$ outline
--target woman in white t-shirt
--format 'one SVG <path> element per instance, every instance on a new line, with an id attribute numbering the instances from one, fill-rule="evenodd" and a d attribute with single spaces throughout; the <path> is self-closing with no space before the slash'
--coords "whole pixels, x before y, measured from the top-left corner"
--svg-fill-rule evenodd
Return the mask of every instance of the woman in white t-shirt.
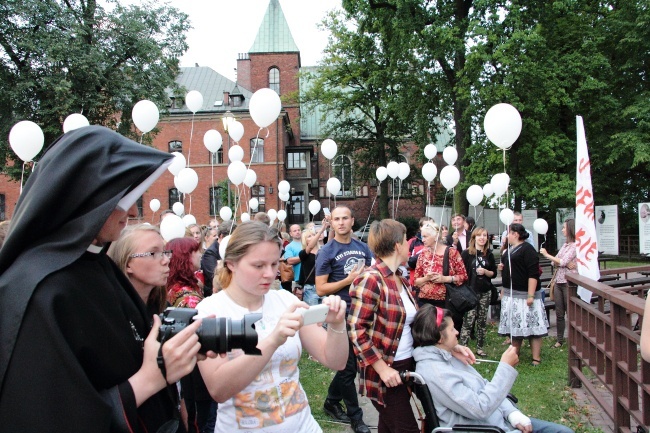
<path id="1" fill-rule="evenodd" d="M 230 432 L 240 430 L 255 432 L 322 432 L 311 413 L 307 399 L 299 380 L 298 364 L 303 346 L 322 365 L 335 370 L 344 369 L 348 356 L 348 340 L 345 324 L 346 304 L 337 296 L 328 296 L 323 302 L 331 307 L 325 320 L 329 325 L 327 331 L 316 324 L 303 326 L 302 314 L 295 309 L 309 306 L 287 291 L 270 289 L 278 269 L 281 247 L 279 239 L 272 234 L 268 226 L 257 222 L 250 222 L 241 225 L 234 231 L 226 249 L 224 260 L 225 266 L 220 272 L 220 281 L 224 290 L 202 301 L 197 307 L 200 314 L 239 319 L 250 313 L 262 313 L 262 319 L 255 324 L 259 339 L 258 348 L 262 351 L 262 356 L 246 355 L 240 350 L 231 351 L 225 358 L 212 359 L 201 365 L 200 370 L 211 395 L 219 404 L 215 432 Z"/>

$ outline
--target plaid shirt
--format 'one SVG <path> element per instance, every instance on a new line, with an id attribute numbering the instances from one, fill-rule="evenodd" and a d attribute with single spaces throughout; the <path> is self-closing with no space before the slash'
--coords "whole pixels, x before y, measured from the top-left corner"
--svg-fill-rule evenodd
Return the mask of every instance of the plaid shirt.
<path id="1" fill-rule="evenodd" d="M 374 369 L 371 364 L 381 359 L 391 366 L 398 347 L 406 317 L 406 312 L 396 282 L 390 277 L 394 274 L 381 259 L 377 259 L 375 265 L 355 279 L 350 289 L 351 307 L 348 317 L 351 339 L 361 372 L 361 379 L 359 389 L 360 395 L 365 395 L 383 405 L 383 397 L 386 391 L 386 387 L 381 381 L 379 375 Z M 408 282 L 398 271 L 397 275 L 416 309 L 417 305 Z"/>

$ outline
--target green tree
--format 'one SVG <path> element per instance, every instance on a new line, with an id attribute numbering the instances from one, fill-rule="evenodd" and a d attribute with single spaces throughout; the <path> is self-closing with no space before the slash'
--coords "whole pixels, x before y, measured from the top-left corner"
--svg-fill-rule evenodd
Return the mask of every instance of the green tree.
<path id="1" fill-rule="evenodd" d="M 31 120 L 40 125 L 44 132 L 46 145 L 61 133 L 61 125 L 66 116 L 75 112 L 82 112 L 91 123 L 104 125 L 132 135 L 131 108 L 140 99 L 151 99 L 161 108 L 167 105 L 166 89 L 175 87 L 175 78 L 178 72 L 178 59 L 187 48 L 185 34 L 189 27 L 187 15 L 167 5 L 149 4 L 125 7 L 112 0 L 102 2 L 106 9 L 95 0 L 5 0 L 0 6 L 0 135 L 0 158 L 3 172 L 13 175 L 20 172 L 18 165 L 7 164 L 7 160 L 17 161 L 6 138 L 12 125 L 21 120 Z"/>

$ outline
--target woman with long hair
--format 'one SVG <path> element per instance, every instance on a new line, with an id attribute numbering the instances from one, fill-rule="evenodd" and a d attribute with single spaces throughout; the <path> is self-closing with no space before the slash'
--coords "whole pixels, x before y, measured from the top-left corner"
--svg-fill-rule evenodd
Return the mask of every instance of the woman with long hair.
<path id="1" fill-rule="evenodd" d="M 329 295 L 322 302 L 330 307 L 325 321 L 328 325 L 327 330 L 317 324 L 303 326 L 303 317 L 298 308 L 308 308 L 307 304 L 298 300 L 292 293 L 284 290 L 270 290 L 278 269 L 281 253 L 281 240 L 267 225 L 257 222 L 246 222 L 233 231 L 224 256 L 225 265 L 219 274 L 222 291 L 207 298 L 196 307 L 203 317 L 212 314 L 237 320 L 250 313 L 262 313 L 262 318 L 255 325 L 259 340 L 257 346 L 262 355 L 249 355 L 240 350 L 234 350 L 225 358 L 213 359 L 200 369 L 211 396 L 219 403 L 215 432 L 231 432 L 240 429 L 265 429 L 292 432 L 321 432 L 320 428 L 312 416 L 306 395 L 300 383 L 298 366 L 303 346 L 323 366 L 336 370 L 344 369 L 347 361 L 349 343 L 345 320 L 346 306 L 339 296 Z"/>
<path id="2" fill-rule="evenodd" d="M 298 281 L 302 288 L 303 292 L 302 296 L 304 301 L 310 305 L 316 305 L 321 303 L 321 299 L 316 292 L 315 281 L 315 264 L 316 258 L 321 242 L 321 238 L 329 227 L 329 217 L 326 217 L 323 221 L 322 225 L 318 233 L 313 224 L 305 229 L 302 234 L 302 245 L 303 249 L 299 252 L 299 256 L 301 263 L 300 273 Z"/>
<path id="3" fill-rule="evenodd" d="M 477 306 L 465 314 L 460 335 L 460 345 L 467 345 L 472 329 L 476 323 L 477 348 L 476 353 L 480 357 L 488 356 L 484 350 L 487 315 L 491 298 L 491 280 L 497 273 L 496 262 L 489 246 L 487 229 L 477 226 L 472 232 L 469 247 L 461 252 L 461 256 L 472 288 L 479 296 L 479 302 Z"/>
<path id="4" fill-rule="evenodd" d="M 169 265 L 172 251 L 165 249 L 165 243 L 158 228 L 149 224 L 141 224 L 126 227 L 122 232 L 119 239 L 111 244 L 107 253 L 127 277 L 147 306 L 149 314 L 161 314 L 166 305 L 166 285 L 170 269 Z"/>
<path id="5" fill-rule="evenodd" d="M 203 299 L 203 292 L 198 275 L 201 257 L 200 246 L 193 238 L 184 237 L 173 239 L 167 243 L 167 249 L 172 251 L 172 257 L 170 263 L 170 274 L 167 283 L 167 300 L 171 306 L 176 307 L 195 308 L 198 303 Z"/>
<path id="6" fill-rule="evenodd" d="M 203 232 L 201 228 L 198 224 L 191 224 L 186 228 L 186 232 L 190 231 L 189 232 L 189 237 L 193 238 L 199 245 L 199 249 L 202 254 L 205 250 L 204 244 L 205 240 Z"/>
<path id="7" fill-rule="evenodd" d="M 576 286 L 566 280 L 566 273 L 577 273 L 576 258 L 575 233 L 575 226 L 574 219 L 567 219 L 562 226 L 562 232 L 566 239 L 566 241 L 556 256 L 550 255 L 545 248 L 540 248 L 540 253 L 552 262 L 557 268 L 555 275 L 555 285 L 553 299 L 555 302 L 555 309 L 557 329 L 557 340 L 553 347 L 558 348 L 562 346 L 564 342 L 565 318 L 566 308 L 568 304 L 568 298 L 569 286 Z"/>
<path id="8" fill-rule="evenodd" d="M 462 285 L 468 279 L 466 270 L 459 252 L 454 248 L 449 248 L 444 242 L 444 238 L 440 238 L 439 227 L 436 223 L 429 222 L 424 224 L 421 230 L 424 247 L 418 258 L 415 270 L 415 285 L 419 287 L 418 300 L 419 305 L 429 304 L 444 308 L 446 304 L 446 284 Z M 446 249 L 449 249 L 449 275 L 443 275 L 443 262 Z M 454 315 L 454 321 L 459 330 L 462 325 L 462 315 Z"/>
<path id="9" fill-rule="evenodd" d="M 548 323 L 541 294 L 541 287 L 539 279 L 539 257 L 534 247 L 526 241 L 529 235 L 523 225 L 515 223 L 510 225 L 508 236 L 509 247 L 505 250 L 498 267 L 502 272 L 503 287 L 502 291 L 501 312 L 498 332 L 502 335 L 510 335 L 513 345 L 519 353 L 524 338 L 529 338 L 532 354 L 532 361 L 531 365 L 536 366 L 541 363 L 541 349 L 542 337 L 547 335 Z"/>

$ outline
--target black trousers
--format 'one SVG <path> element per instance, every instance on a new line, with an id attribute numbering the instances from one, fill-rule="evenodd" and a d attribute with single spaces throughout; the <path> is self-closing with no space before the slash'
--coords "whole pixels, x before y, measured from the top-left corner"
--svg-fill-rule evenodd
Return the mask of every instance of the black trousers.
<path id="1" fill-rule="evenodd" d="M 351 343 L 349 340 L 349 354 L 345 369 L 338 371 L 335 375 L 329 387 L 328 392 L 327 401 L 332 404 L 339 403 L 342 399 L 345 404 L 347 410 L 347 414 L 351 420 L 360 420 L 363 416 L 363 411 L 359 406 L 355 381 L 357 374 L 357 363 L 355 354 Z"/>

